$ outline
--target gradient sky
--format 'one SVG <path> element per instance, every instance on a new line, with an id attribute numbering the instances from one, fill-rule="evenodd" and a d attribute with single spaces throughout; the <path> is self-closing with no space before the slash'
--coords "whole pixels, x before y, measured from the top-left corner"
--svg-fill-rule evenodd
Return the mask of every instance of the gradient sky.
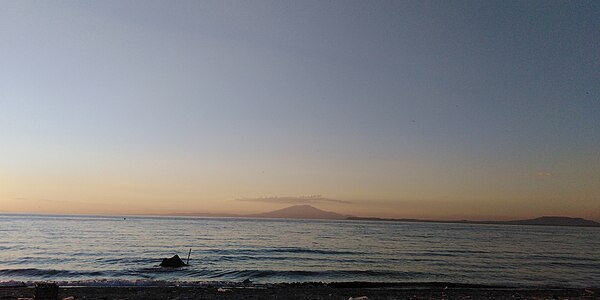
<path id="1" fill-rule="evenodd" d="M 0 212 L 95 213 L 256 212 L 280 208 L 297 203 L 308 203 L 323 209 L 364 216 L 466 218 L 476 219 L 564 215 L 600 219 L 600 1 L 123 1 L 3 1 L 0 5 Z"/>

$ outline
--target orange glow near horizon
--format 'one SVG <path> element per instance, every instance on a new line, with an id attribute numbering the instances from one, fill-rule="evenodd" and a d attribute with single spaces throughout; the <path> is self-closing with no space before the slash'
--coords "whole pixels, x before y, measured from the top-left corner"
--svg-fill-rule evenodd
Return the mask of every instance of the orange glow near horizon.
<path id="1" fill-rule="evenodd" d="M 458 219 L 481 220 L 504 220 L 530 218 L 546 215 L 558 215 L 600 220 L 600 215 L 594 207 L 598 203 L 580 201 L 580 205 L 565 206 L 560 199 L 509 198 L 510 194 L 502 199 L 489 196 L 452 198 L 438 196 L 430 190 L 421 192 L 427 197 L 418 198 L 414 189 L 411 196 L 401 196 L 402 191 L 397 191 L 395 196 L 384 197 L 380 194 L 373 198 L 344 196 L 336 197 L 282 197 L 259 195 L 255 198 L 246 197 L 251 193 L 258 194 L 256 190 L 249 189 L 252 185 L 240 185 L 235 194 L 235 185 L 229 185 L 207 182 L 203 186 L 192 183 L 170 182 L 166 180 L 146 181 L 130 181 L 126 184 L 119 181 L 79 178 L 19 178 L 11 178 L 1 175 L 2 187 L 0 194 L 0 213 L 98 214 L 156 214 L 160 215 L 194 213 L 231 214 L 241 215 L 264 212 L 299 204 L 309 204 L 317 208 L 347 215 L 392 218 L 408 218 L 454 220 Z"/>

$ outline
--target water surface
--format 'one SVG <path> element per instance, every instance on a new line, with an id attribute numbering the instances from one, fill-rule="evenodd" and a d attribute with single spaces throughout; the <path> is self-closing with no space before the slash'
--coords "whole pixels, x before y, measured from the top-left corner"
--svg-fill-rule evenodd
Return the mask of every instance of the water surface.
<path id="1" fill-rule="evenodd" d="M 359 221 L 280 220 L 221 218 L 126 217 L 66 216 L 0 215 L 0 281 L 26 281 L 49 280 L 76 282 L 133 282 L 137 280 L 177 282 L 182 281 L 241 281 L 247 278 L 259 283 L 307 281 L 442 282 L 527 286 L 562 286 L 577 287 L 597 285 L 600 280 L 600 228 L 418 223 L 402 223 Z M 179 269 L 165 269 L 158 266 L 162 258 L 178 254 L 185 260 L 192 247 L 190 266 Z"/>

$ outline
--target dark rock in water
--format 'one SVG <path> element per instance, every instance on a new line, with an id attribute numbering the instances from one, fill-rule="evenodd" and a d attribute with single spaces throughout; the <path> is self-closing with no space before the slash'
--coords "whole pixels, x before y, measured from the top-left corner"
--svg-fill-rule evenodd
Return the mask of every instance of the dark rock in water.
<path id="1" fill-rule="evenodd" d="M 253 282 L 248 278 L 246 279 L 241 283 L 246 284 L 250 284 Z"/>
<path id="2" fill-rule="evenodd" d="M 162 267 L 171 267 L 176 268 L 186 266 L 186 265 L 181 259 L 178 255 L 174 255 L 173 257 L 169 258 L 164 258 L 160 265 Z"/>

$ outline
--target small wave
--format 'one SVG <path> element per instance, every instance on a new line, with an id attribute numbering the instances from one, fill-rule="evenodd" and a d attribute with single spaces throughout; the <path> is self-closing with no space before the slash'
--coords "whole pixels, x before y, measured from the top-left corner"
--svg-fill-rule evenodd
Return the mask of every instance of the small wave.
<path id="1" fill-rule="evenodd" d="M 27 284 L 25 282 L 12 280 L 7 280 L 9 281 L 0 281 L 0 287 L 20 287 L 27 286 Z"/>
<path id="2" fill-rule="evenodd" d="M 270 248 L 248 249 L 209 249 L 196 251 L 207 254 L 232 255 L 253 255 L 257 254 L 280 253 L 286 253 L 309 254 L 334 255 L 361 255 L 361 252 L 342 251 L 332 250 L 319 249 L 301 248 L 286 247 L 282 248 Z"/>
<path id="3" fill-rule="evenodd" d="M 259 279 L 269 279 L 266 281 L 285 281 L 326 280 L 352 278 L 375 278 L 379 279 L 386 278 L 396 280 L 414 278 L 426 275 L 418 272 L 381 271 L 371 270 L 330 270 L 318 271 L 296 270 L 239 270 L 211 271 L 203 270 L 194 275 L 202 275 L 217 279 L 230 280 L 234 279 L 237 280 L 248 278 Z"/>
<path id="4" fill-rule="evenodd" d="M 261 251 L 279 253 L 279 252 L 284 253 L 305 253 L 324 254 L 329 255 L 350 254 L 360 254 L 362 253 L 345 251 L 328 250 L 318 249 L 298 248 L 273 248 L 269 249 L 266 249 Z"/>
<path id="5" fill-rule="evenodd" d="M 50 281 L 62 287 L 127 287 L 138 286 L 143 287 L 170 286 L 208 286 L 217 283 L 224 286 L 230 285 L 231 287 L 237 283 L 231 282 L 219 282 L 199 281 L 157 280 L 139 279 L 135 280 L 125 279 L 86 279 L 88 280 L 56 281 Z M 19 281 L 12 280 L 8 281 L 0 281 L 0 287 L 19 287 L 32 286 L 37 282 L 33 281 Z"/>
<path id="6" fill-rule="evenodd" d="M 243 262 L 250 261 L 254 262 L 275 261 L 302 262 L 319 262 L 331 264 L 347 263 L 368 262 L 375 263 L 380 260 L 369 259 L 358 257 L 356 259 L 333 257 L 335 256 L 314 256 L 310 257 L 304 256 L 293 256 L 283 255 L 279 256 L 275 255 L 266 256 L 260 255 L 226 255 L 216 256 L 203 257 L 202 260 L 205 263 L 239 262 Z"/>
<path id="7" fill-rule="evenodd" d="M 471 250 L 445 250 L 442 252 L 453 253 L 457 253 L 462 255 L 463 254 L 485 254 L 489 253 L 489 251 Z"/>
<path id="8" fill-rule="evenodd" d="M 152 258 L 137 258 L 129 257 L 109 258 L 100 257 L 94 260 L 95 263 L 104 264 L 121 264 L 125 263 L 130 264 L 147 264 L 156 263 L 156 264 L 160 263 L 160 259 Z"/>
<path id="9" fill-rule="evenodd" d="M 26 256 L 20 258 L 5 262 L 6 265 L 24 265 L 39 264 L 40 260 L 47 264 L 60 264 L 70 261 L 66 258 L 57 257 L 43 256 Z"/>
<path id="10" fill-rule="evenodd" d="M 27 268 L 22 268 L 20 269 L 0 269 L 0 276 L 10 276 L 33 277 L 46 278 L 59 277 L 74 278 L 84 276 L 100 276 L 104 275 L 103 272 L 97 271 L 75 271 L 65 270 L 49 269 Z"/>

